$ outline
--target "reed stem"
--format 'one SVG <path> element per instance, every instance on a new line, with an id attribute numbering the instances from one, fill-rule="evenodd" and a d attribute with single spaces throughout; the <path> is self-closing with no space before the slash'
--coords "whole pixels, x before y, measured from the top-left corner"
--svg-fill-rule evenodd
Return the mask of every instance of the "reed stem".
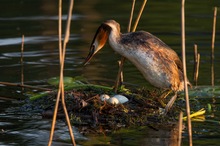
<path id="1" fill-rule="evenodd" d="M 60 97 L 61 89 L 61 82 L 62 80 L 60 80 L 59 84 L 59 88 L 57 94 L 56 101 L 54 109 L 53 117 L 51 127 L 50 138 L 49 136 L 48 146 L 51 146 L 53 138 L 54 132 L 56 121 L 58 108 L 59 106 Z M 59 0 L 58 9 L 58 18 L 59 16 L 58 23 L 58 30 L 59 46 L 59 54 L 60 64 L 61 66 L 62 58 L 62 0 Z M 60 68 L 60 75 L 62 71 L 61 70 Z M 59 78 L 61 79 L 61 77 Z"/>
<path id="2" fill-rule="evenodd" d="M 122 79 L 123 75 L 123 66 L 125 61 L 125 57 L 122 56 L 120 61 L 119 62 L 119 68 L 115 84 L 114 91 L 115 92 L 117 92 L 119 84 L 120 83 L 122 83 L 123 77 Z M 135 6 L 135 1 L 137 0 L 133 0 L 132 7 L 130 15 L 129 23 L 128 26 L 127 31 L 130 32 L 131 25 L 133 17 L 133 14 Z"/>
<path id="3" fill-rule="evenodd" d="M 197 87 L 198 81 L 199 72 L 200 60 L 200 54 L 198 52 L 197 57 L 196 70 L 196 84 L 195 84 Z"/>
<path id="4" fill-rule="evenodd" d="M 125 59 L 125 57 L 121 57 L 121 59 L 118 72 L 115 85 L 114 90 L 116 93 L 119 85 L 119 84 L 121 76 L 123 76 L 123 72 L 122 72 Z M 147 0 L 144 0 L 142 4 L 142 6 L 139 12 L 138 16 L 136 20 L 133 28 L 132 31 L 133 32 L 135 31 L 139 22 L 139 21 L 144 9 L 147 2 Z M 133 16 L 133 13 L 135 5 L 135 0 L 133 0 L 132 8 L 131 11 L 129 23 L 128 28 L 128 32 L 130 32 L 130 29 Z"/>
<path id="5" fill-rule="evenodd" d="M 216 27 L 216 23 L 217 11 L 217 7 L 214 8 L 213 24 L 213 26 L 212 39 L 212 43 L 211 50 L 212 48 L 211 53 L 211 85 L 214 86 L 214 49 L 215 41 Z"/>
<path id="6" fill-rule="evenodd" d="M 64 65 L 66 49 L 66 46 L 69 40 L 70 32 L 70 27 L 72 15 L 73 6 L 74 2 L 74 0 L 70 0 L 69 6 L 69 10 L 68 15 L 66 27 L 65 36 L 63 44 L 63 51 L 62 55 L 63 55 L 62 59 L 61 68 L 61 73 L 60 78 L 62 78 L 62 84 L 61 89 L 62 87 L 61 94 L 63 96 L 61 96 L 63 108 L 65 114 L 66 120 L 69 130 L 69 132 L 71 139 L 73 145 L 76 146 L 75 139 L 73 133 L 72 127 L 70 121 L 68 113 L 65 102 L 65 95 L 64 88 L 63 77 Z"/>
<path id="7" fill-rule="evenodd" d="M 200 58 L 200 54 L 198 52 L 197 46 L 195 43 L 194 48 L 194 83 L 197 87 L 199 72 Z"/>
<path id="8" fill-rule="evenodd" d="M 22 84 L 13 83 L 5 82 L 0 82 L 1 85 L 12 86 L 20 87 L 24 88 L 28 88 L 37 90 L 48 91 L 52 91 L 52 89 L 46 88 L 44 88 L 33 86 Z"/>
<path id="9" fill-rule="evenodd" d="M 188 93 L 187 81 L 186 64 L 185 42 L 185 0 L 182 0 L 181 11 L 181 19 L 182 35 L 182 52 L 183 66 L 184 80 L 184 84 L 186 104 L 187 118 L 188 132 L 189 146 L 192 146 L 192 129 L 190 115 L 190 107 Z"/>
<path id="10" fill-rule="evenodd" d="M 63 74 L 65 57 L 66 47 L 67 42 L 69 41 L 70 31 L 70 26 L 72 14 L 72 12 L 74 1 L 72 0 L 70 0 L 69 6 L 69 10 L 68 15 L 66 28 L 64 41 L 63 44 L 63 49 L 62 46 L 62 0 L 59 0 L 59 18 L 58 22 L 59 26 L 58 30 L 59 36 L 59 48 L 60 66 L 60 77 L 59 88 L 58 90 L 56 103 L 55 105 L 53 119 L 51 129 L 50 138 L 48 144 L 48 146 L 49 146 L 53 143 L 52 142 L 54 131 L 56 120 L 60 97 L 61 95 L 63 109 L 64 111 L 71 138 L 72 144 L 75 146 L 76 146 L 71 124 L 69 119 L 68 112 L 66 108 L 64 92 Z"/>
<path id="11" fill-rule="evenodd" d="M 24 35 L 22 35 L 22 39 L 21 48 L 21 57 L 20 61 L 21 65 L 21 85 L 24 85 L 24 70 L 23 66 L 24 68 L 23 63 L 23 59 L 24 45 Z M 24 88 L 21 89 L 24 90 Z"/>
<path id="12" fill-rule="evenodd" d="M 133 16 L 135 5 L 136 0 L 133 0 L 132 7 L 130 15 L 129 24 L 128 25 L 127 32 L 130 32 L 131 28 L 132 20 L 133 20 Z"/>
<path id="13" fill-rule="evenodd" d="M 178 139 L 178 146 L 181 146 L 182 136 L 182 130 L 183 124 L 182 126 L 183 118 L 183 113 L 184 112 L 180 111 L 179 118 L 179 122 L 178 127 L 179 125 L 178 130 L 178 134 L 179 132 Z"/>
<path id="14" fill-rule="evenodd" d="M 141 16 L 145 7 L 145 6 L 147 2 L 147 0 L 144 0 L 142 4 L 142 6 L 140 10 L 137 18 L 135 22 L 134 26 L 132 30 L 132 32 L 135 32 L 138 24 Z"/>

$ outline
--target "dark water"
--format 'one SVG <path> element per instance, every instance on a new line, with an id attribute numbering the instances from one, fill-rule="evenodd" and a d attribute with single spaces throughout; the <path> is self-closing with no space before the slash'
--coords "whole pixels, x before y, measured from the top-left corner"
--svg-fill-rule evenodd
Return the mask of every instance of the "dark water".
<path id="1" fill-rule="evenodd" d="M 21 71 L 23 66 L 24 80 L 25 84 L 39 85 L 43 85 L 48 78 L 60 75 L 59 74 L 58 41 L 57 31 L 58 21 L 57 12 L 58 2 L 51 0 L 2 0 L 0 7 L 0 71 L 0 81 L 19 83 L 21 80 Z M 131 1 L 120 1 L 122 2 L 96 0 L 92 1 L 87 0 L 75 1 L 71 30 L 71 38 L 69 44 L 68 42 L 65 69 L 65 76 L 77 76 L 81 75 L 97 84 L 101 81 L 105 84 L 112 85 L 117 73 L 117 60 L 121 57 L 115 54 L 108 44 L 92 60 L 90 64 L 85 67 L 81 65 L 88 52 L 89 47 L 95 32 L 101 22 L 107 19 L 114 19 L 120 23 L 122 32 L 126 32 L 130 13 Z M 24 97 L 20 89 L 10 87 L 0 86 L 0 141 L 0 145 L 46 145 L 48 140 L 51 120 L 44 119 L 37 113 L 23 113 L 18 110 L 19 104 L 14 100 L 8 100 L 12 97 L 19 100 Z M 192 82 L 194 64 L 193 63 L 193 48 L 194 44 L 198 44 L 198 49 L 201 56 L 201 61 L 198 84 L 201 86 L 205 85 L 209 87 L 211 83 L 210 52 L 211 48 L 213 8 L 215 6 L 220 6 L 220 1 L 212 0 L 195 0 L 193 1 L 186 1 L 186 45 L 188 77 Z M 154 34 L 163 40 L 181 56 L 180 1 L 162 0 L 155 1 L 149 0 L 143 15 L 139 24 L 137 30 L 145 30 Z M 131 139 L 136 135 L 133 145 L 147 145 L 151 141 L 159 143 L 152 143 L 152 145 L 164 145 L 170 138 L 170 134 L 165 131 L 163 135 L 159 132 L 152 136 L 150 132 L 146 133 L 134 134 L 129 131 L 110 137 L 98 137 L 92 136 L 84 137 L 77 132 L 77 128 L 74 128 L 76 135 L 76 139 L 81 141 L 81 145 L 89 145 L 87 139 L 94 144 L 108 144 L 110 140 L 113 145 L 126 145 L 126 143 L 120 143 L 114 142 L 115 137 L 121 137 L 122 140 L 132 145 Z M 220 136 L 219 124 L 207 122 L 197 122 L 193 124 L 195 145 L 218 145 Z M 151 87 L 143 78 L 134 66 L 127 61 L 124 68 L 124 77 L 125 81 L 134 84 Z M 204 106 L 209 102 L 214 108 L 213 112 L 207 114 L 208 118 L 219 122 L 219 94 L 202 94 L 199 97 Z M 219 15 L 217 21 L 215 50 L 215 83 L 216 87 L 220 84 L 220 71 L 219 67 L 220 61 L 220 34 Z M 68 132 L 64 125 L 63 121 L 59 121 L 56 136 L 53 145 L 68 145 Z M 21 66 L 20 59 L 21 38 L 23 34 L 25 39 L 24 52 L 24 64 Z M 63 18 L 66 18 L 68 2 L 64 2 Z M 137 14 L 142 2 L 138 1 L 136 5 L 135 14 Z M 183 141 L 187 146 L 187 135 L 185 131 Z"/>

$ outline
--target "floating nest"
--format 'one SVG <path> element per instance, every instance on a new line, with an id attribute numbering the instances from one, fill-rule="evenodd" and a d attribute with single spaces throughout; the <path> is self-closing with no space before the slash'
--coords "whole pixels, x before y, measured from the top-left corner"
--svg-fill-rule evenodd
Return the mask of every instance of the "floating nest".
<path id="1" fill-rule="evenodd" d="M 87 85 L 74 88 L 65 92 L 65 100 L 72 124 L 79 127 L 82 126 L 94 127 L 98 127 L 102 126 L 108 129 L 117 129 L 122 127 L 137 126 L 149 126 L 155 128 L 165 126 L 165 128 L 169 128 L 169 126 L 173 126 L 176 122 L 181 107 L 174 105 L 169 112 L 165 116 L 163 113 L 164 107 L 163 109 L 158 101 L 158 97 L 161 95 L 161 91 L 157 90 L 150 91 L 144 88 L 138 89 L 127 89 L 123 88 L 117 93 L 126 97 L 130 100 L 123 104 L 114 105 L 104 101 L 104 102 L 100 100 L 100 95 L 105 94 L 114 95 L 113 89 L 107 88 L 109 89 L 93 86 Z M 37 109 L 41 112 L 43 117 L 47 118 L 51 118 L 53 115 L 53 111 L 55 103 L 56 96 L 56 92 L 54 92 L 33 101 L 30 100 L 23 105 L 23 109 L 30 110 Z M 60 102 L 58 113 L 58 118 L 65 118 L 62 107 L 61 100 Z M 166 104 L 169 100 L 169 97 L 165 101 Z"/>

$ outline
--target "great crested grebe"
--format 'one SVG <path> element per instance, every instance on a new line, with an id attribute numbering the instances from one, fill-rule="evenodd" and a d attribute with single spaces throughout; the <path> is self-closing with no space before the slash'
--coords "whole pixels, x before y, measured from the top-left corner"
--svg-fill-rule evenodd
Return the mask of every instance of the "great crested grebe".
<path id="1" fill-rule="evenodd" d="M 86 65 L 90 60 L 105 44 L 108 38 L 110 46 L 114 49 L 113 50 L 126 58 L 134 64 L 142 74 L 146 80 L 154 86 L 162 89 L 166 89 L 171 90 L 175 93 L 166 106 L 165 109 L 166 112 L 171 108 L 176 99 L 178 91 L 182 91 L 184 88 L 183 70 L 183 66 L 181 61 L 175 51 L 173 50 L 157 37 L 149 33 L 144 31 L 140 31 L 121 34 L 120 29 L 120 24 L 113 20 L 107 20 L 100 25 L 93 39 L 92 43 L 90 47 L 90 51 L 84 63 Z M 191 84 L 188 82 L 190 86 Z"/>

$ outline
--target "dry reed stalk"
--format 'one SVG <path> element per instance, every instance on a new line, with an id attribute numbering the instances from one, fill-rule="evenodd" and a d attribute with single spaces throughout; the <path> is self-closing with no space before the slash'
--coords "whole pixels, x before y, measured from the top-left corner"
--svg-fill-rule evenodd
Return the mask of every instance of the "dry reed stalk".
<path id="1" fill-rule="evenodd" d="M 24 70 L 23 65 L 23 59 L 24 45 L 24 35 L 22 35 L 21 49 L 21 56 L 20 60 L 21 66 L 21 85 L 24 85 L 24 73 L 23 68 Z M 24 88 L 21 89 L 24 90 Z"/>
<path id="2" fill-rule="evenodd" d="M 196 81 L 196 66 L 198 58 L 197 57 L 198 52 L 197 47 L 196 43 L 195 45 L 194 43 L 194 84 Z"/>
<path id="3" fill-rule="evenodd" d="M 121 57 L 120 65 L 119 67 L 118 74 L 116 79 L 115 88 L 114 86 L 114 91 L 117 92 L 118 86 L 120 81 L 119 81 L 121 76 L 123 76 L 123 75 L 122 71 L 125 59 L 125 57 Z M 135 31 L 138 24 L 141 16 L 145 7 L 145 6 L 147 2 L 147 0 L 144 0 L 142 4 L 142 6 L 140 10 L 137 18 L 134 25 L 132 32 L 133 32 Z M 135 0 L 133 0 L 133 2 L 130 16 L 128 28 L 128 32 L 130 32 L 131 24 L 133 16 L 133 13 L 135 5 Z"/>
<path id="4" fill-rule="evenodd" d="M 136 0 L 133 0 L 132 7 L 130 15 L 130 17 L 128 25 L 127 32 L 130 32 L 131 28 L 132 20 L 133 20 L 133 16 L 135 5 Z"/>
<path id="5" fill-rule="evenodd" d="M 61 88 L 61 82 L 59 82 L 59 87 L 58 91 L 55 105 L 54 110 L 52 122 L 51 127 L 50 135 L 48 143 L 48 146 L 51 146 L 53 138 L 55 126 L 56 123 L 57 113 L 59 105 L 60 98 Z M 62 0 L 59 0 L 58 9 L 58 15 L 59 19 L 58 20 L 58 29 L 59 45 L 59 51 L 60 65 L 62 61 Z"/>
<path id="6" fill-rule="evenodd" d="M 122 75 L 123 77 L 123 67 L 125 59 L 126 58 L 122 56 L 120 61 L 118 61 L 119 65 L 119 68 L 117 76 L 115 83 L 114 90 L 114 92 L 117 92 L 119 84 L 120 83 L 124 82 L 121 80 L 123 80 Z"/>
<path id="7" fill-rule="evenodd" d="M 179 120 L 178 127 L 179 125 L 178 130 L 178 146 L 181 146 L 182 134 L 182 130 L 183 124 L 182 126 L 183 118 L 183 113 L 181 110 L 179 116 Z"/>
<path id="8" fill-rule="evenodd" d="M 200 58 L 200 53 L 199 55 L 196 43 L 194 46 L 194 84 L 197 86 L 199 72 L 199 68 Z"/>
<path id="9" fill-rule="evenodd" d="M 200 59 L 200 54 L 198 52 L 197 57 L 196 70 L 196 77 L 195 75 L 196 79 L 196 83 L 195 81 L 196 84 L 195 84 L 197 87 L 199 73 Z"/>
<path id="10" fill-rule="evenodd" d="M 63 44 L 63 51 L 62 56 L 63 54 L 61 68 L 62 74 L 61 73 L 60 78 L 62 75 L 62 82 L 63 82 L 63 76 L 64 64 L 65 59 L 66 45 L 68 43 L 70 34 L 70 27 L 72 15 L 73 6 L 74 2 L 74 0 L 70 0 L 69 7 L 68 17 L 66 27 L 65 36 Z M 70 135 L 72 142 L 73 145 L 76 146 L 75 139 L 73 133 L 72 127 L 70 121 L 68 113 L 65 102 L 65 96 L 64 87 L 64 83 L 63 83 L 62 84 L 62 89 L 61 96 L 63 108 L 65 114 L 66 120 L 69 130 Z"/>
<path id="11" fill-rule="evenodd" d="M 139 22 L 139 21 L 144 9 L 147 2 L 147 0 L 144 0 L 142 4 L 142 6 L 140 10 L 137 18 L 135 22 L 134 26 L 132 30 L 132 32 L 136 31 L 137 26 Z"/>
<path id="12" fill-rule="evenodd" d="M 211 50 L 212 48 L 211 53 L 211 85 L 214 86 L 214 48 L 215 40 L 216 26 L 216 21 L 217 11 L 217 7 L 214 8 L 213 24 L 213 26 L 212 39 L 212 43 Z"/>
<path id="13" fill-rule="evenodd" d="M 189 146 L 192 146 L 192 129 L 190 115 L 190 107 L 188 93 L 187 81 L 186 64 L 185 47 L 185 0 L 182 0 L 181 9 L 181 19 L 182 35 L 182 52 L 183 66 L 184 80 L 184 84 L 186 104 L 187 117 L 188 133 L 189 142 Z"/>
<path id="14" fill-rule="evenodd" d="M 59 34 L 59 47 L 60 65 L 60 79 L 59 88 L 57 96 L 56 104 L 55 105 L 53 119 L 51 129 L 50 138 L 48 144 L 48 146 L 49 146 L 53 143 L 52 142 L 54 131 L 56 120 L 58 108 L 59 104 L 60 96 L 61 95 L 63 109 L 64 111 L 71 138 L 72 142 L 73 145 L 76 146 L 71 124 L 69 119 L 68 112 L 66 108 L 64 92 L 63 74 L 64 66 L 65 55 L 66 49 L 66 45 L 69 40 L 70 32 L 70 26 L 72 14 L 72 12 L 74 1 L 72 0 L 70 0 L 68 18 L 66 28 L 64 41 L 63 44 L 63 49 L 62 46 L 62 0 L 59 0 L 59 22 L 58 20 L 59 26 L 58 30 Z"/>
<path id="15" fill-rule="evenodd" d="M 119 68 L 117 76 L 115 83 L 114 92 L 117 92 L 119 84 L 120 83 L 122 83 L 123 77 L 123 67 L 125 59 L 126 58 L 122 56 L 120 61 L 119 62 Z M 135 1 L 137 0 L 133 0 L 132 7 L 130 15 L 130 17 L 128 26 L 127 31 L 130 32 L 131 25 L 133 17 L 133 14 L 135 6 Z"/>
<path id="16" fill-rule="evenodd" d="M 123 76 L 123 67 L 121 71 L 122 72 L 118 72 L 122 74 L 120 74 L 120 83 L 123 83 L 123 79 L 124 81 Z M 126 58 L 124 58 L 123 55 L 120 61 L 118 61 L 119 68 L 123 62 L 124 64 L 124 62 Z"/>
<path id="17" fill-rule="evenodd" d="M 0 96 L 1 101 L 2 100 L 15 101 L 18 99 L 13 99 L 10 97 L 6 97 Z"/>
<path id="18" fill-rule="evenodd" d="M 5 82 L 0 82 L 1 85 L 12 86 L 20 87 L 25 88 L 29 88 L 38 90 L 47 91 L 52 91 L 52 89 L 46 88 L 42 88 L 34 86 L 27 85 L 23 84 L 24 85 L 20 84 Z"/>

